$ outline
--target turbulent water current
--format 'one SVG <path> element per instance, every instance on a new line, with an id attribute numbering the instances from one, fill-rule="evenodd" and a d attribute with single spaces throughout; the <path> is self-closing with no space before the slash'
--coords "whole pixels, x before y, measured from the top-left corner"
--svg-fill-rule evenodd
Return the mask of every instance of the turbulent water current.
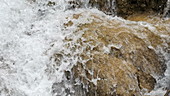
<path id="1" fill-rule="evenodd" d="M 73 33 L 76 31 L 79 24 L 84 24 L 92 22 L 96 18 L 91 17 L 89 20 L 90 13 L 94 13 L 99 16 L 107 18 L 113 20 L 119 20 L 125 22 L 129 24 L 136 24 L 144 26 L 150 28 L 150 30 L 154 30 L 152 24 L 144 22 L 140 22 L 125 20 L 119 17 L 114 17 L 105 15 L 104 13 L 94 8 L 88 8 L 88 0 L 81 0 L 83 7 L 76 9 L 71 8 L 73 5 L 68 4 L 69 0 L 52 0 L 49 4 L 49 0 L 37 0 L 36 2 L 32 2 L 35 0 L 0 0 L 0 96 L 69 96 L 77 91 L 73 88 L 72 83 L 66 80 L 65 72 L 70 70 L 80 59 L 78 54 L 82 51 L 77 49 L 73 51 L 70 47 L 65 47 L 68 43 L 65 38 L 69 37 L 74 38 L 70 45 L 75 44 L 74 40 L 78 40 L 82 36 L 82 32 L 78 33 Z M 167 67 L 164 78 L 160 79 L 155 89 L 149 93 L 152 96 L 159 94 L 158 96 L 165 94 L 165 89 L 163 92 L 163 86 L 169 87 L 170 81 L 170 54 L 165 52 L 160 49 L 159 52 L 164 54 L 165 60 Z M 69 27 L 67 31 L 66 24 L 73 18 L 68 18 L 75 14 L 83 14 L 81 18 L 77 20 L 73 21 L 73 26 Z M 170 26 L 168 25 L 162 25 L 169 29 Z M 167 41 L 170 39 L 167 35 L 161 35 L 168 38 Z M 92 80 L 93 83 L 96 84 L 97 80 Z M 55 55 L 61 58 L 56 59 Z M 70 89 L 68 93 L 66 89 Z M 69 53 L 72 56 L 68 56 Z M 57 55 L 62 55 L 61 57 Z"/>

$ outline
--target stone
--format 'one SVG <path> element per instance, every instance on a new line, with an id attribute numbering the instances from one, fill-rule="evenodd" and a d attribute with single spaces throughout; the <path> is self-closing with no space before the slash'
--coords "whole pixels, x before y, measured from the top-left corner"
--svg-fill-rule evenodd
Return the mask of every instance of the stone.
<path id="1" fill-rule="evenodd" d="M 114 15 L 115 11 L 116 11 L 115 8 L 116 4 L 115 6 L 115 0 L 89 0 L 89 4 L 92 8 L 93 7 L 97 8 L 105 13 L 110 15 Z"/>
<path id="2" fill-rule="evenodd" d="M 154 13 L 152 12 L 156 13 L 160 13 L 163 14 L 163 12 L 167 2 L 167 0 L 116 0 L 117 6 L 117 13 L 119 16 L 126 17 L 133 14 L 140 13 Z"/>
<path id="3" fill-rule="evenodd" d="M 170 94 L 170 90 L 168 90 L 164 96 L 169 96 Z"/>
<path id="4" fill-rule="evenodd" d="M 104 12 L 107 14 L 111 14 L 111 15 L 115 14 L 122 17 L 126 18 L 126 17 L 134 14 L 143 13 L 149 13 L 154 14 L 154 13 L 158 14 L 159 13 L 163 14 L 164 10 L 164 9 L 166 6 L 167 0 L 90 0 L 89 3 L 92 7 L 95 7 Z"/>
<path id="5" fill-rule="evenodd" d="M 76 91 L 73 96 L 79 96 L 77 94 L 84 96 L 144 96 L 144 94 L 149 92 L 153 90 L 157 82 L 155 76 L 162 78 L 166 69 L 166 64 L 165 66 L 164 60 L 161 55 L 156 52 L 157 47 L 162 47 L 164 51 L 168 50 L 166 44 L 170 44 L 166 37 L 162 37 L 155 32 L 160 32 L 166 36 L 170 36 L 169 27 L 164 26 L 167 24 L 168 25 L 170 20 L 160 20 L 159 18 L 155 18 L 143 15 L 129 17 L 128 20 L 139 21 L 144 21 L 152 25 L 156 29 L 152 29 L 148 26 L 140 25 L 140 22 L 132 23 L 122 21 L 124 20 L 115 19 L 111 20 L 99 15 L 95 13 L 89 13 L 88 19 L 93 21 L 90 23 L 83 23 L 78 25 L 78 29 L 73 34 L 82 34 L 82 37 L 75 41 L 74 38 L 68 36 L 65 42 L 72 42 L 73 45 L 66 45 L 66 47 L 73 51 L 73 54 L 77 50 L 82 50 L 75 56 L 79 56 L 79 59 L 76 65 L 75 64 L 71 70 L 72 78 L 74 82 L 73 84 Z M 64 24 L 65 26 L 70 25 L 70 26 L 74 25 L 74 21 L 80 18 L 84 18 L 83 15 L 87 13 L 82 14 L 76 14 L 72 16 L 69 20 L 74 20 Z M 80 85 L 74 85 L 78 83 Z M 69 23 L 72 22 L 72 24 Z"/>

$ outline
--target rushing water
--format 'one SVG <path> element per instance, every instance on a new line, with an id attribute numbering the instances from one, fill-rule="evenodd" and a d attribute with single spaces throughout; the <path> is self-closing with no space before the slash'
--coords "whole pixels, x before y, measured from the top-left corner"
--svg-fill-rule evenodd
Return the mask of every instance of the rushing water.
<path id="1" fill-rule="evenodd" d="M 167 3 L 166 8 L 164 10 L 164 16 L 166 17 L 170 17 L 170 0 L 168 0 Z"/>
<path id="2" fill-rule="evenodd" d="M 65 44 L 64 39 L 68 36 L 72 36 L 76 39 L 76 38 L 80 38 L 81 34 L 77 34 L 75 38 L 73 32 L 76 30 L 77 26 L 72 27 L 71 30 L 64 30 L 64 24 L 70 20 L 65 18 L 77 13 L 87 12 L 87 14 L 83 17 L 88 17 L 88 12 L 88 11 L 100 13 L 97 15 L 104 14 L 96 9 L 88 9 L 88 4 L 89 0 L 77 0 L 77 2 L 81 2 L 84 8 L 78 9 L 69 10 L 75 3 L 72 5 L 68 4 L 70 0 L 50 0 L 54 2 L 54 6 L 46 6 L 49 4 L 48 0 L 37 0 L 35 3 L 30 0 L 0 0 L 0 61 L 0 96 L 60 96 L 64 96 L 69 95 L 66 89 L 70 89 L 69 92 L 70 94 L 75 92 L 74 88 L 72 88 L 71 82 L 67 81 L 65 75 L 64 70 L 70 70 L 74 64 L 76 64 L 78 56 L 76 58 L 76 52 L 79 52 L 79 50 L 73 53 L 71 49 L 65 49 Z M 72 53 L 74 57 L 63 56 L 64 60 L 59 60 L 56 65 L 56 61 L 53 57 L 55 53 L 63 54 Z M 162 86 L 169 84 L 170 77 L 170 73 L 168 68 L 165 73 L 165 78 L 161 82 Z M 170 54 L 167 53 L 165 54 L 167 66 L 170 68 L 170 64 L 169 57 L 170 59 Z M 86 23 L 91 22 L 86 18 L 76 22 Z M 113 3 L 116 3 L 112 0 L 109 0 L 113 2 L 111 4 L 110 1 L 108 7 L 114 9 L 115 7 Z M 153 94 L 157 92 L 161 92 L 156 90 Z"/>

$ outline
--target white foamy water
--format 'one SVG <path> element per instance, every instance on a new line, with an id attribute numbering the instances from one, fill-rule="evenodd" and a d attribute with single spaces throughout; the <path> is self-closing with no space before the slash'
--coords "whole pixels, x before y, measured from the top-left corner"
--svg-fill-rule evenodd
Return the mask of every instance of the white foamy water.
<path id="1" fill-rule="evenodd" d="M 67 17 L 74 13 L 74 12 L 70 10 L 66 11 L 69 6 L 67 2 L 70 0 L 56 0 L 55 3 L 56 5 L 51 7 L 46 5 L 49 3 L 45 0 L 40 0 L 36 2 L 31 2 L 31 0 L 0 0 L 0 6 L 1 4 L 0 11 L 0 96 L 53 96 L 52 87 L 53 83 L 58 82 L 62 82 L 64 73 L 63 71 L 69 68 L 68 67 L 70 62 L 61 62 L 60 66 L 52 66 L 57 62 L 53 62 L 51 59 L 54 53 L 60 52 L 62 50 L 68 50 L 63 48 L 63 44 L 64 45 L 63 41 L 65 37 L 71 33 L 75 28 L 72 30 L 63 30 L 64 27 L 63 24 L 68 21 L 66 18 Z M 59 86 L 59 90 L 61 89 L 60 95 L 66 95 L 62 92 L 62 88 L 63 87 Z M 85 23 L 88 20 L 84 20 Z M 58 68 L 60 70 L 55 70 Z"/>
<path id="2" fill-rule="evenodd" d="M 67 10 L 69 6 L 66 2 L 70 0 L 54 0 L 56 5 L 50 7 L 46 6 L 48 2 L 45 0 L 40 0 L 35 3 L 28 0 L 0 0 L 0 96 L 46 96 L 59 95 L 65 96 L 66 94 L 63 88 L 69 88 L 73 87 L 68 82 L 64 82 L 64 84 L 58 85 L 56 92 L 59 92 L 52 95 L 52 87 L 54 83 L 60 83 L 65 79 L 64 74 L 64 70 L 69 70 L 75 64 L 78 57 L 72 57 L 71 59 L 66 57 L 64 58 L 63 62 L 57 62 L 61 64 L 57 66 L 52 57 L 55 53 L 59 53 L 64 50 L 65 54 L 72 52 L 68 49 L 63 49 L 66 47 L 62 47 L 66 44 L 63 41 L 66 36 L 73 36 L 69 35 L 76 30 L 76 23 L 71 29 L 73 30 L 63 30 L 64 28 L 63 24 L 70 20 L 65 18 L 75 13 L 80 13 L 85 10 L 98 11 L 95 9 L 91 9 Z M 82 23 L 90 22 L 87 18 L 76 21 L 77 25 L 80 21 Z M 81 0 L 86 7 L 88 0 Z M 80 34 L 73 38 L 78 38 L 82 35 Z M 167 70 L 166 76 L 169 76 L 169 70 Z M 87 14 L 83 17 L 88 17 L 88 11 Z M 70 90 L 73 92 L 76 90 Z"/>
<path id="3" fill-rule="evenodd" d="M 164 10 L 164 14 L 162 14 L 166 17 L 170 17 L 170 0 L 167 0 L 167 2 L 166 6 Z"/>
<path id="4" fill-rule="evenodd" d="M 25 0 L 1 0 L 0 3 L 1 7 L 0 8 L 0 96 L 51 96 L 51 87 L 56 78 L 61 78 L 59 77 L 50 78 L 46 71 L 48 64 L 52 63 L 50 60 L 50 56 L 53 54 L 47 54 L 47 52 L 50 48 L 50 47 L 54 42 L 56 45 L 56 50 L 62 49 L 62 41 L 64 37 L 67 32 L 61 31 L 63 22 L 65 22 L 65 17 L 69 15 L 64 12 L 64 6 L 60 6 L 65 3 L 61 0 L 57 2 L 61 5 L 57 6 L 59 10 L 53 10 L 40 4 L 32 4 Z"/>

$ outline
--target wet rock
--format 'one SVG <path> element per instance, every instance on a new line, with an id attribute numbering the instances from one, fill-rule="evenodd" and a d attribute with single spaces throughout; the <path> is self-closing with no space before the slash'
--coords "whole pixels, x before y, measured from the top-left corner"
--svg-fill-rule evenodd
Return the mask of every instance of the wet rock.
<path id="1" fill-rule="evenodd" d="M 170 9 L 163 15 L 166 17 L 170 17 Z"/>
<path id="2" fill-rule="evenodd" d="M 95 7 L 104 12 L 108 14 L 113 14 L 117 13 L 118 16 L 126 17 L 133 14 L 142 13 L 152 13 L 152 14 L 156 13 L 160 13 L 162 14 L 166 5 L 167 0 L 90 0 L 89 3 L 92 7 Z"/>
<path id="3" fill-rule="evenodd" d="M 162 21 L 162 20 L 154 18 L 150 19 L 145 16 L 143 17 L 130 17 L 127 19 L 136 20 L 142 20 L 146 23 L 136 22 L 137 23 L 131 22 L 124 22 L 124 20 L 116 19 L 111 19 L 113 20 L 108 19 L 103 16 L 98 16 L 97 14 L 89 13 L 88 21 L 93 20 L 89 23 L 80 23 L 77 30 L 73 33 L 76 34 L 82 33 L 82 38 L 75 40 L 71 37 L 67 36 L 66 42 L 72 42 L 71 47 L 67 46 L 67 48 L 74 48 L 73 53 L 77 53 L 76 49 L 80 51 L 78 53 L 79 59 L 77 64 L 73 66 L 72 70 L 71 70 L 75 87 L 74 87 L 76 91 L 73 96 L 77 96 L 75 94 L 81 94 L 81 96 L 144 96 L 144 94 L 153 90 L 157 82 L 155 77 L 162 77 L 166 69 L 166 66 L 163 58 L 161 58 L 160 54 L 156 52 L 156 49 L 161 47 L 163 51 L 166 46 L 164 45 L 169 44 L 168 38 L 170 37 L 169 31 L 169 27 L 162 26 L 165 24 L 169 25 L 169 20 Z M 77 19 L 83 18 L 84 13 L 72 16 L 73 21 Z M 71 26 L 75 23 L 73 22 L 71 23 L 74 23 L 69 26 Z M 165 35 L 162 37 L 160 34 Z M 144 26 L 148 24 L 152 25 Z"/>
<path id="4" fill-rule="evenodd" d="M 57 3 L 50 1 L 46 4 L 49 6 L 53 6 Z"/>
<path id="5" fill-rule="evenodd" d="M 109 15 L 117 15 L 125 18 L 131 15 L 135 14 L 144 13 L 157 14 L 159 13 L 164 15 L 162 16 L 168 17 L 170 12 L 168 11 L 170 10 L 169 3 L 167 3 L 167 0 L 83 0 L 69 0 L 65 3 L 68 3 L 68 7 L 67 5 L 66 9 L 72 9 L 86 7 L 91 7 L 96 8 L 100 10 Z M 48 1 L 47 6 L 52 6 L 56 5 L 56 3 L 52 1 Z M 37 0 L 28 0 L 34 2 Z"/>
<path id="6" fill-rule="evenodd" d="M 146 74 L 146 73 L 142 71 L 138 71 L 137 75 L 138 85 L 139 83 L 138 87 L 141 89 L 145 88 L 149 90 L 150 92 L 153 88 L 154 90 L 154 85 L 156 84 L 156 80 L 149 74 Z"/>
<path id="7" fill-rule="evenodd" d="M 77 0 L 70 0 L 69 2 L 68 0 L 69 7 L 68 5 L 68 9 L 72 9 L 79 8 L 82 6 L 82 2 L 81 2 Z"/>
<path id="8" fill-rule="evenodd" d="M 165 17 L 170 17 L 170 1 L 167 1 L 166 7 L 165 7 L 163 15 Z"/>
<path id="9" fill-rule="evenodd" d="M 98 8 L 100 10 L 106 13 L 106 14 L 113 15 L 114 15 L 114 14 L 116 10 L 115 9 L 116 4 L 115 6 L 115 0 L 89 0 L 89 5 L 92 7 Z"/>
<path id="10" fill-rule="evenodd" d="M 163 11 L 166 5 L 167 0 L 116 0 L 117 4 L 117 11 L 118 15 L 123 16 L 131 15 L 137 13 L 141 13 L 156 12 L 163 13 Z"/>
<path id="11" fill-rule="evenodd" d="M 170 94 L 170 90 L 168 90 L 164 96 L 169 96 Z"/>

